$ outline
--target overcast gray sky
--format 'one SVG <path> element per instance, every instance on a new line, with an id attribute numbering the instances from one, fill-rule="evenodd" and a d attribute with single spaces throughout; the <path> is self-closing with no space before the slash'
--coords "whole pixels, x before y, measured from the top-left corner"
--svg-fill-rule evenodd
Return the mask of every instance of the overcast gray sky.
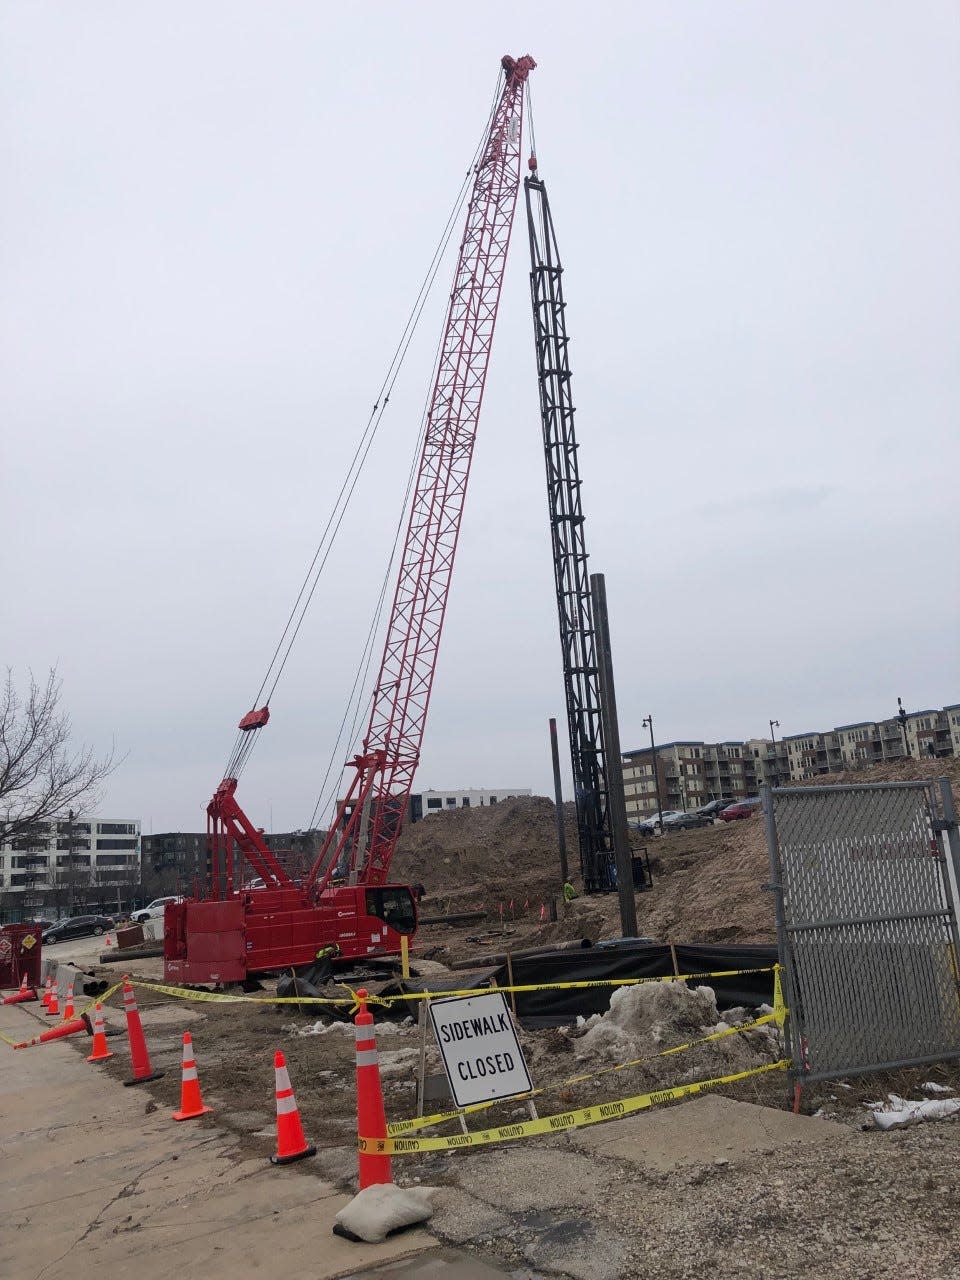
<path id="1" fill-rule="evenodd" d="M 57 663 L 78 737 L 127 757 L 103 795 L 102 812 L 143 819 L 144 830 L 199 829 L 241 716 L 249 707 L 487 113 L 501 53 L 530 53 L 538 151 L 563 253 L 591 569 L 606 572 L 624 748 L 643 744 L 642 717 L 652 710 L 659 738 L 728 738 L 813 729 L 910 708 L 960 701 L 958 538 L 960 74 L 957 5 L 939 2 L 542 4 L 96 3 L 7 0 L 0 12 L 0 411 L 3 421 L 1 658 L 21 678 Z M 517 222 L 419 778 L 420 786 L 551 786 L 546 719 L 563 712 L 523 226 Z M 391 541 L 453 266 L 446 263 L 339 544 L 242 785 L 241 801 L 256 821 L 279 830 L 309 821 Z"/>

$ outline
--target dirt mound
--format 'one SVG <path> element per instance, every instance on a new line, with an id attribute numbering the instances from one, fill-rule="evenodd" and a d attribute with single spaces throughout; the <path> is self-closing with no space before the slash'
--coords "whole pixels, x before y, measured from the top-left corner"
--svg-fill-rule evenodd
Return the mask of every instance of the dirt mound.
<path id="1" fill-rule="evenodd" d="M 439 911 L 484 907 L 493 918 L 503 904 L 507 922 L 531 931 L 524 944 L 546 944 L 575 936 L 610 937 L 619 935 L 618 903 L 615 893 L 582 898 L 561 913 L 559 924 L 540 926 L 537 917 L 540 903 L 561 896 L 554 803 L 545 797 L 522 797 L 487 808 L 459 809 L 432 815 L 404 830 L 394 865 L 397 878 L 427 886 L 427 907 Z M 762 814 L 747 819 L 647 840 L 655 888 L 637 897 L 639 933 L 658 941 L 681 943 L 774 943 L 773 897 L 762 887 L 771 880 Z M 890 762 L 870 769 L 821 776 L 799 785 L 845 785 L 948 777 L 960 795 L 960 759 Z M 579 866 L 574 805 L 563 806 L 570 867 Z"/>
<path id="2" fill-rule="evenodd" d="M 450 900 L 450 906 L 467 905 L 472 898 L 483 902 L 489 911 L 500 901 L 535 896 L 538 904 L 544 896 L 556 896 L 561 888 L 554 802 L 544 797 L 519 797 L 493 806 L 451 810 L 430 815 L 404 829 L 393 865 L 394 875 L 403 882 L 425 884 L 428 893 Z M 574 805 L 564 805 L 566 839 L 571 866 L 578 866 L 578 847 Z"/>

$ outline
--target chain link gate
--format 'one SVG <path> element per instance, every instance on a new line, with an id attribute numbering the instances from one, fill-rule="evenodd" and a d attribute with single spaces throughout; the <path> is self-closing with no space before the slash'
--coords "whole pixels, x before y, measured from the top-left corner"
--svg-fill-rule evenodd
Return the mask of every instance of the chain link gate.
<path id="1" fill-rule="evenodd" d="M 918 782 L 761 789 L 776 906 L 778 942 L 788 1008 L 788 1045 L 795 1077 L 805 1082 L 960 1057 L 960 951 L 955 898 L 960 846 L 952 795 L 947 779 L 940 779 L 939 800 L 932 782 Z"/>

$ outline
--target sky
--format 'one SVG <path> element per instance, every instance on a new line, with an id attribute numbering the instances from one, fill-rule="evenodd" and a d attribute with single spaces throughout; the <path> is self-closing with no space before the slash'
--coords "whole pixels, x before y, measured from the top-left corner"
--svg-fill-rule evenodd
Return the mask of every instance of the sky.
<path id="1" fill-rule="evenodd" d="M 960 504 L 957 491 L 960 394 L 960 20 L 954 3 L 581 3 L 361 5 L 208 0 L 205 5 L 7 0 L 0 11 L 0 521 L 0 657 L 21 685 L 56 664 L 77 740 L 121 760 L 100 797 L 100 813 L 141 819 L 144 831 L 201 830 L 240 718 L 250 707 L 481 131 L 504 53 L 536 57 L 531 88 L 540 173 L 548 187 L 563 263 L 590 568 L 606 575 L 623 749 L 644 745 L 643 717 L 652 712 L 658 740 L 737 738 L 812 730 L 917 708 L 960 702 Z M 552 787 L 547 720 L 564 717 L 521 197 L 418 779 L 419 787 Z M 238 796 L 257 824 L 276 831 L 306 827 L 314 810 L 393 540 L 454 265 L 446 261 Z"/>

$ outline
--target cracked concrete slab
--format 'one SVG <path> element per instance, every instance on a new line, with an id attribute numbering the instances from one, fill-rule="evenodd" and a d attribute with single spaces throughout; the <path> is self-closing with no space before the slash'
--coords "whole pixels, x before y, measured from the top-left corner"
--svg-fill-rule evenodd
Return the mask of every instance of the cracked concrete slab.
<path id="1" fill-rule="evenodd" d="M 705 1095 L 685 1102 L 681 1105 L 643 1113 L 601 1126 L 571 1132 L 570 1143 L 582 1151 L 620 1159 L 664 1172 L 685 1166 L 700 1166 L 718 1161 L 731 1162 L 748 1155 L 771 1154 L 789 1146 L 843 1142 L 847 1131 L 839 1124 L 715 1095 Z"/>

